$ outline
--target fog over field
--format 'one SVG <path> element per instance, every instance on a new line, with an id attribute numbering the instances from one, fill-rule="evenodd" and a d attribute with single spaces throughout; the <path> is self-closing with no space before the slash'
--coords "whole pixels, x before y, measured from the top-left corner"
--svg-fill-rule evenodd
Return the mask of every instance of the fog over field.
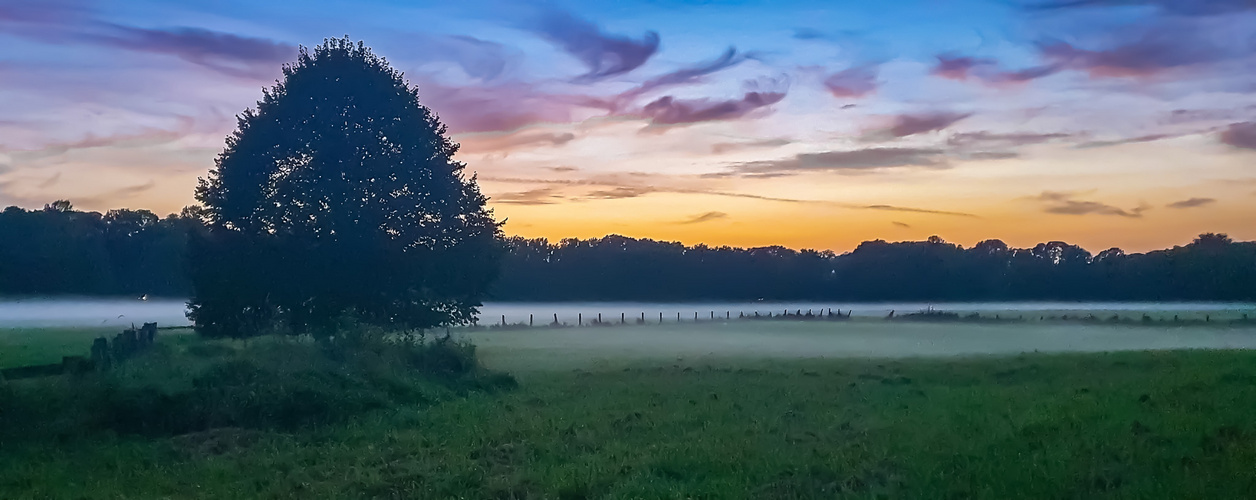
<path id="1" fill-rule="evenodd" d="M 604 322 L 619 322 L 621 313 L 630 324 L 643 314 L 648 324 L 658 324 L 661 312 L 664 324 L 676 322 L 678 313 L 682 322 L 692 322 L 695 316 L 704 320 L 758 312 L 764 315 L 813 311 L 817 314 L 831 310 L 851 313 L 856 318 L 880 318 L 893 311 L 900 315 L 930 308 L 961 313 L 1004 314 L 1009 318 L 1021 316 L 1028 320 L 1036 316 L 1094 314 L 1103 318 L 1115 314 L 1137 317 L 1143 314 L 1178 315 L 1183 319 L 1202 319 L 1206 314 L 1216 318 L 1236 318 L 1245 313 L 1256 318 L 1256 304 L 1232 303 L 1118 303 L 1084 302 L 867 303 L 783 302 L 644 303 L 620 302 L 489 302 L 481 308 L 479 324 L 483 326 L 500 324 L 504 315 L 507 324 L 528 324 L 530 316 L 536 326 L 547 325 L 555 320 L 568 325 L 591 322 L 601 314 Z M 0 327 L 74 327 L 125 326 L 155 321 L 161 326 L 182 326 L 188 324 L 185 299 L 93 298 L 0 298 Z"/>
<path id="2" fill-rule="evenodd" d="M 709 358 L 901 357 L 1014 354 L 1024 352 L 1104 351 L 1195 348 L 1256 348 L 1256 326 L 1225 326 L 1221 321 L 1256 314 L 1251 304 L 1199 303 L 982 303 L 950 304 L 694 303 L 687 304 L 597 303 L 489 303 L 482 310 L 480 326 L 500 325 L 503 314 L 508 325 L 527 324 L 531 313 L 536 329 L 457 329 L 455 333 L 476 343 L 490 367 L 508 370 L 559 369 L 613 367 L 643 361 L 699 360 Z M 183 300 L 95 299 L 11 299 L 0 301 L 0 336 L 6 328 L 57 327 L 113 327 L 155 321 L 162 326 L 187 325 Z M 901 315 L 929 307 L 962 313 L 979 312 L 983 317 L 1024 318 L 1025 322 L 981 323 L 888 322 L 880 319 L 892 310 Z M 736 321 L 738 313 L 827 312 L 829 308 L 853 313 L 852 321 Z M 1088 324 L 1037 319 L 1068 315 L 1075 318 L 1091 314 L 1103 319 L 1115 315 L 1134 320 L 1145 314 L 1157 320 L 1150 324 Z M 1171 320 L 1175 315 L 1184 320 L 1213 319 L 1214 325 L 1175 325 Z M 543 328 L 554 320 L 555 314 L 565 328 Z M 587 326 L 601 314 L 606 327 Z M 628 325 L 618 326 L 622 312 Z M 645 325 L 634 324 L 645 313 Z M 583 321 L 585 328 L 571 327 Z"/>
<path id="3" fill-rule="evenodd" d="M 1023 352 L 1085 352 L 1206 348 L 1223 349 L 1256 349 L 1256 327 L 1247 327 L 1078 325 L 1074 324 L 963 324 L 856 321 L 848 322 L 810 322 L 794 321 L 707 323 L 658 326 L 475 331 L 463 334 L 476 343 L 485 363 L 492 368 L 512 371 L 616 368 L 642 362 L 673 360 L 686 363 L 733 358 L 764 359 L 794 358 L 907 357 L 1017 354 Z"/>

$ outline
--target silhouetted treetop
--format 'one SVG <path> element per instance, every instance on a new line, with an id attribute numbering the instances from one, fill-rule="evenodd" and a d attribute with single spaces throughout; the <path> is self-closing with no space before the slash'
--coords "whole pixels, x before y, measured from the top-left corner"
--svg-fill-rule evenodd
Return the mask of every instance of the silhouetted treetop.
<path id="1" fill-rule="evenodd" d="M 264 92 L 255 109 L 244 111 L 209 177 L 200 181 L 196 194 L 209 230 L 207 239 L 193 239 L 193 262 L 204 271 L 192 275 L 196 291 L 192 315 L 203 330 L 246 329 L 246 324 L 280 322 L 295 332 L 327 327 L 347 313 L 362 321 L 417 329 L 469 320 L 496 269 L 500 229 L 476 183 L 463 174 L 464 165 L 452 158 L 459 147 L 445 136 L 446 129 L 435 114 L 419 102 L 418 91 L 403 80 L 402 75 L 363 44 L 345 38 L 328 40 L 313 49 L 301 48 L 297 61 L 283 68 L 284 80 Z M 252 297 L 229 297 L 249 289 Z M 243 310 L 252 319 L 236 321 Z"/>

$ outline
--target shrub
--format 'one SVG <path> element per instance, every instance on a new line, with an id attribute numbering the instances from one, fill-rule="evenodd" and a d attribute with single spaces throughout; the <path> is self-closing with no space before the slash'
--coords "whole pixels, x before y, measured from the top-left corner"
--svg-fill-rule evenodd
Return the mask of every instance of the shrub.
<path id="1" fill-rule="evenodd" d="M 419 342 L 407 337 L 376 337 L 370 341 L 355 339 L 353 347 L 325 342 L 262 339 L 239 349 L 208 344 L 194 345 L 179 353 L 172 349 L 155 349 L 116 371 L 75 381 L 65 377 L 26 381 L 22 386 L 0 382 L 0 441 L 24 439 L 36 435 L 69 435 L 109 429 L 123 434 L 174 435 L 224 427 L 286 430 L 339 422 L 365 412 L 402 405 L 435 402 L 472 391 L 495 391 L 516 387 L 514 378 L 506 374 L 490 372 L 479 366 L 472 344 L 450 340 Z"/>

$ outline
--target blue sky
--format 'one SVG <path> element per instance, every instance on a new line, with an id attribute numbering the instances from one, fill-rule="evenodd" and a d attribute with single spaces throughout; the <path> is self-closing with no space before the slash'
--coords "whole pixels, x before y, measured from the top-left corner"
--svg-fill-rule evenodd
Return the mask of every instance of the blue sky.
<path id="1" fill-rule="evenodd" d="M 510 233 L 554 238 L 612 233 L 713 244 L 800 246 L 844 250 L 865 239 L 921 239 L 934 233 L 966 245 L 991 236 L 1026 245 L 1051 239 L 1140 250 L 1182 243 L 1201 231 L 1226 231 L 1239 238 L 1256 238 L 1250 215 L 1256 205 L 1256 6 L 1248 0 L 1005 0 L 866 2 L 511 2 L 480 0 L 453 2 L 327 2 L 0 0 L 0 204 L 33 207 L 61 197 L 93 211 L 126 206 L 172 212 L 192 202 L 192 186 L 211 166 L 239 112 L 252 105 L 298 47 L 343 34 L 364 41 L 401 70 L 464 146 L 459 158 L 475 171 Z"/>

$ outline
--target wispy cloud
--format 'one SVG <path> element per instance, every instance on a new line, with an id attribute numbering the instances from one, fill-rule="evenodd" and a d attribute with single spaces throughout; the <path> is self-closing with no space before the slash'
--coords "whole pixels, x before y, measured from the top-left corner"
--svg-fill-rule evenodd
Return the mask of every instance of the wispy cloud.
<path id="1" fill-rule="evenodd" d="M 569 13 L 557 10 L 548 10 L 543 13 L 534 28 L 540 34 L 582 62 L 588 68 L 588 72 L 578 78 L 579 81 L 595 81 L 626 73 L 639 67 L 658 51 L 660 39 L 656 31 L 647 31 L 641 40 L 604 33 L 595 23 L 575 17 Z"/>
<path id="2" fill-rule="evenodd" d="M 729 214 L 717 211 L 712 211 L 697 215 L 677 223 L 683 225 L 696 224 L 729 218 Z"/>
<path id="3" fill-rule="evenodd" d="M 1141 218 L 1144 212 L 1151 208 L 1144 204 L 1132 209 L 1123 209 L 1119 207 L 1101 202 L 1075 199 L 1081 193 L 1075 192 L 1065 192 L 1045 191 L 1040 194 L 1031 198 L 1044 203 L 1044 212 L 1053 214 L 1070 215 L 1107 215 L 1131 218 Z"/>
<path id="4" fill-rule="evenodd" d="M 503 204 L 528 205 L 546 205 L 556 203 L 564 198 L 562 195 L 558 194 L 556 189 L 551 187 L 546 187 L 517 192 L 511 192 L 499 194 L 490 198 L 491 202 Z"/>
<path id="5" fill-rule="evenodd" d="M 826 171 L 833 172 L 871 170 L 888 168 L 907 167 L 948 168 L 943 150 L 930 148 L 870 148 L 845 151 L 832 151 L 817 153 L 802 153 L 785 159 L 748 162 L 733 164 L 732 168 L 735 172 L 746 173 Z"/>
<path id="6" fill-rule="evenodd" d="M 823 83 L 829 93 L 838 98 L 860 98 L 874 93 L 879 86 L 877 65 L 863 65 L 846 69 L 832 74 L 825 78 Z"/>
<path id="7" fill-rule="evenodd" d="M 575 134 L 568 132 L 523 131 L 504 134 L 493 133 L 466 135 L 459 138 L 461 145 L 460 152 L 467 152 L 472 153 L 506 151 L 527 148 L 563 146 L 576 138 Z"/>
<path id="8" fill-rule="evenodd" d="M 1210 198 L 1204 198 L 1195 197 L 1167 204 L 1166 207 L 1176 209 L 1183 209 L 1201 207 L 1215 203 L 1217 200 Z"/>
<path id="9" fill-rule="evenodd" d="M 784 91 L 748 91 L 740 99 L 728 100 L 692 99 L 678 99 L 671 96 L 662 97 L 644 106 L 641 113 L 650 120 L 651 125 L 668 125 L 687 124 L 710 121 L 718 121 L 738 119 L 747 116 L 753 112 L 780 102 L 786 95 Z"/>
<path id="10" fill-rule="evenodd" d="M 1220 133 L 1221 142 L 1237 148 L 1256 150 L 1256 122 L 1233 123 Z"/>
<path id="11" fill-rule="evenodd" d="M 724 142 L 716 143 L 711 146 L 711 150 L 713 154 L 722 154 L 734 151 L 749 149 L 763 149 L 774 148 L 790 144 L 793 141 L 783 138 L 776 138 L 772 139 L 767 139 L 739 142 Z"/>
<path id="12" fill-rule="evenodd" d="M 909 224 L 903 222 L 897 221 L 891 221 L 892 224 L 899 227 L 903 228 L 907 228 L 909 229 L 913 227 Z"/>
<path id="13" fill-rule="evenodd" d="M 502 44 L 463 35 L 452 35 L 436 36 L 420 35 L 413 40 L 412 47 L 428 61 L 444 61 L 456 63 L 469 77 L 485 80 L 492 80 L 501 76 L 513 62 L 521 58 L 521 54 L 509 49 Z"/>

